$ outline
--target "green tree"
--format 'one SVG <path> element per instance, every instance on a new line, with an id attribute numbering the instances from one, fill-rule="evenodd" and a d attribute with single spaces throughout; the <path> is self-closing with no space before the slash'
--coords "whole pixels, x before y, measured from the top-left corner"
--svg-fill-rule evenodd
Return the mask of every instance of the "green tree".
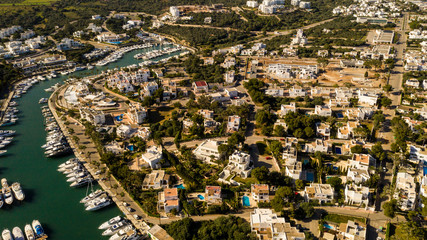
<path id="1" fill-rule="evenodd" d="M 390 218 L 394 218 L 395 216 L 395 212 L 398 210 L 397 201 L 396 199 L 393 199 L 383 204 L 384 215 Z"/>
<path id="2" fill-rule="evenodd" d="M 297 179 L 295 182 L 296 188 L 299 190 L 303 190 L 305 186 L 305 184 L 303 180 Z"/>
<path id="3" fill-rule="evenodd" d="M 390 106 L 392 104 L 392 100 L 391 99 L 384 96 L 382 96 L 381 99 L 381 106 L 386 107 L 386 108 Z"/>
<path id="4" fill-rule="evenodd" d="M 328 179 L 327 180 L 326 182 L 332 186 L 335 190 L 336 191 L 340 191 L 338 190 L 343 188 L 343 186 L 341 178 L 337 177 L 332 177 Z"/>
<path id="5" fill-rule="evenodd" d="M 263 183 L 268 180 L 269 170 L 264 166 L 260 167 L 258 167 L 253 169 L 251 173 L 252 176 L 256 178 L 259 182 Z"/>

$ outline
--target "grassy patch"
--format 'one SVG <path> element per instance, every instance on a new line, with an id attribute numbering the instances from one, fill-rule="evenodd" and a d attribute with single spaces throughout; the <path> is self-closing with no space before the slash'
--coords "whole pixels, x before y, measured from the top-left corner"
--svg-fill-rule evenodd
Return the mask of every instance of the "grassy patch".
<path id="1" fill-rule="evenodd" d="M 54 2 L 59 1 L 57 0 L 25 0 L 23 1 L 7 1 L 4 3 L 0 3 L 0 5 L 7 6 L 24 5 L 49 5 Z"/>
<path id="2" fill-rule="evenodd" d="M 255 184 L 259 182 L 254 178 L 252 177 L 244 179 L 240 177 L 235 176 L 233 180 L 246 184 Z"/>
<path id="3" fill-rule="evenodd" d="M 365 223 L 366 219 L 362 217 L 356 217 L 344 215 L 334 214 L 327 214 L 324 218 L 324 220 L 333 222 L 338 223 L 347 223 L 348 221 L 349 220 L 361 222 L 361 223 Z"/>

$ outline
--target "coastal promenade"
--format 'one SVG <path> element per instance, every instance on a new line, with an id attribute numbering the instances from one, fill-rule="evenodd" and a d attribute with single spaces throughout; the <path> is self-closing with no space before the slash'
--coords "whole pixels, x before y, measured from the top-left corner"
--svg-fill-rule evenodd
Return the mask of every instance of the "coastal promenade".
<path id="1" fill-rule="evenodd" d="M 157 218 L 148 217 L 142 209 L 121 186 L 120 184 L 112 175 L 108 174 L 108 170 L 105 173 L 96 175 L 96 172 L 103 168 L 108 169 L 105 164 L 101 163 L 99 154 L 94 144 L 90 138 L 84 134 L 85 130 L 83 125 L 73 118 L 67 116 L 65 121 L 61 120 L 61 118 L 58 114 L 57 105 L 57 92 L 63 92 L 64 87 L 61 87 L 51 95 L 48 102 L 49 108 L 53 114 L 61 129 L 65 135 L 76 157 L 80 160 L 102 188 L 106 191 L 119 208 L 138 230 L 144 233 L 149 229 L 148 225 L 143 221 L 146 220 L 154 224 L 159 222 Z M 73 129 L 73 135 L 79 138 L 79 143 L 85 146 L 85 149 L 79 149 L 79 145 L 73 139 L 68 129 Z M 136 215 L 143 217 L 139 220 L 134 217 Z M 69 126 L 64 125 L 66 121 L 70 122 Z"/>

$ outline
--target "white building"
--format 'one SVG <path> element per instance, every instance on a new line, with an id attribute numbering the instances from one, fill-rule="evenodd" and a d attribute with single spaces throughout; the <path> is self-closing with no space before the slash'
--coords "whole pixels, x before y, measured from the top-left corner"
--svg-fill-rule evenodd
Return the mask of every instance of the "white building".
<path id="1" fill-rule="evenodd" d="M 370 192 L 368 187 L 363 187 L 365 186 L 359 185 L 359 186 L 352 183 L 353 184 L 347 184 L 345 187 L 344 196 L 345 194 L 345 202 L 350 205 L 362 205 L 368 206 L 369 200 L 369 196 Z"/>
<path id="2" fill-rule="evenodd" d="M 319 203 L 323 203 L 332 202 L 334 198 L 334 188 L 332 188 L 330 184 L 325 184 L 311 183 L 309 187 L 305 187 L 304 193 L 304 197 L 306 202 L 313 201 L 319 201 Z"/>
<path id="3" fill-rule="evenodd" d="M 251 184 L 251 195 L 253 199 L 257 202 L 270 202 L 269 195 L 269 188 L 268 184 Z"/>
<path id="4" fill-rule="evenodd" d="M 169 174 L 166 174 L 164 170 L 153 170 L 151 173 L 146 175 L 143 181 L 142 189 L 155 189 L 168 188 L 169 186 L 169 182 L 170 178 Z"/>
<path id="5" fill-rule="evenodd" d="M 101 111 L 96 110 L 88 108 L 80 108 L 79 110 L 81 118 L 95 125 L 99 126 L 104 124 L 106 120 L 105 118 L 105 114 Z"/>
<path id="6" fill-rule="evenodd" d="M 161 167 L 160 162 L 163 158 L 162 150 L 161 147 L 159 147 L 154 145 L 150 147 L 149 147 L 143 155 L 142 153 L 141 160 L 142 161 L 148 164 L 152 169 L 156 169 Z"/>
<path id="7" fill-rule="evenodd" d="M 378 94 L 374 91 L 368 90 L 364 90 L 360 89 L 357 91 L 359 102 L 359 103 L 366 104 L 370 106 L 374 106 L 377 104 L 378 100 Z"/>
<path id="8" fill-rule="evenodd" d="M 326 105 L 316 105 L 315 108 L 314 114 L 321 116 L 327 117 L 332 116 L 332 111 L 330 107 Z"/>
<path id="9" fill-rule="evenodd" d="M 413 145 L 410 145 L 409 148 L 410 157 L 409 158 L 410 160 L 415 162 L 417 163 L 422 162 L 427 163 L 427 151 L 422 147 L 417 146 Z"/>
<path id="10" fill-rule="evenodd" d="M 234 132 L 238 131 L 240 127 L 241 120 L 240 116 L 236 115 L 233 115 L 228 117 L 227 128 L 227 132 L 231 133 Z"/>
<path id="11" fill-rule="evenodd" d="M 129 108 L 127 112 L 127 114 L 130 120 L 131 121 L 135 124 L 142 124 L 145 120 L 147 117 L 147 110 L 139 104 L 129 104 Z"/>
<path id="12" fill-rule="evenodd" d="M 203 142 L 193 151 L 193 152 L 196 158 L 209 163 L 212 163 L 212 161 L 219 159 L 220 155 L 218 148 L 222 143 L 223 142 L 212 140 L 207 140 Z"/>
<path id="13" fill-rule="evenodd" d="M 417 194 L 416 193 L 416 186 L 414 177 L 409 174 L 405 172 L 400 172 L 398 173 L 397 174 L 396 183 L 396 187 L 395 192 L 393 197 L 399 201 L 400 208 L 404 211 L 414 210 L 416 201 Z"/>
<path id="14" fill-rule="evenodd" d="M 178 8 L 179 7 L 173 6 L 170 7 L 170 12 L 172 16 L 172 17 L 176 17 L 176 18 L 180 17 L 180 12 Z"/>
<path id="15" fill-rule="evenodd" d="M 284 218 L 280 217 L 273 213 L 272 209 L 263 209 L 257 208 L 251 214 L 250 219 L 251 231 L 256 233 L 258 239 L 286 240 L 304 240 L 305 236 L 303 232 L 299 232 L 295 227 L 291 227 L 290 223 L 287 223 Z"/>
<path id="16" fill-rule="evenodd" d="M 280 114 L 281 116 L 285 116 L 287 113 L 292 112 L 296 112 L 296 103 L 294 102 L 290 102 L 289 105 L 286 105 L 282 104 L 281 107 Z"/>
<path id="17" fill-rule="evenodd" d="M 247 1 L 246 4 L 248 7 L 253 8 L 257 8 L 258 6 L 258 2 L 256 1 Z"/>

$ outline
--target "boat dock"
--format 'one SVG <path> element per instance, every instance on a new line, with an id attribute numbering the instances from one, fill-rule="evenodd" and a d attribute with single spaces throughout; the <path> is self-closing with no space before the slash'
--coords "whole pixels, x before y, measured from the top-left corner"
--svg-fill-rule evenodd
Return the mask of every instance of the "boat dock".
<path id="1" fill-rule="evenodd" d="M 9 104 L 15 93 L 15 92 L 14 88 L 9 94 L 7 99 L 3 101 L 2 106 L 0 110 L 0 123 L 3 120 L 4 114 L 9 105 Z"/>
<path id="2" fill-rule="evenodd" d="M 130 220 L 135 228 L 142 234 L 147 232 L 150 228 L 143 219 L 146 215 L 141 208 L 129 195 L 121 186 L 119 182 L 112 176 L 107 180 L 108 177 L 106 173 L 98 175 L 95 173 L 100 169 L 96 169 L 90 162 L 96 159 L 100 162 L 100 157 L 98 152 L 90 155 L 90 161 L 85 155 L 76 145 L 63 122 L 58 115 L 56 108 L 57 93 L 64 90 L 64 85 L 56 90 L 50 97 L 48 103 L 50 109 L 59 126 L 66 137 L 75 155 L 103 189 L 108 194 L 118 207 L 123 214 Z M 69 120 L 76 122 L 80 127 L 81 133 L 84 134 L 83 126 L 77 121 L 71 118 Z M 102 167 L 106 166 L 101 162 Z M 132 211 L 128 211 L 130 207 Z M 135 218 L 136 214 L 139 218 Z"/>

